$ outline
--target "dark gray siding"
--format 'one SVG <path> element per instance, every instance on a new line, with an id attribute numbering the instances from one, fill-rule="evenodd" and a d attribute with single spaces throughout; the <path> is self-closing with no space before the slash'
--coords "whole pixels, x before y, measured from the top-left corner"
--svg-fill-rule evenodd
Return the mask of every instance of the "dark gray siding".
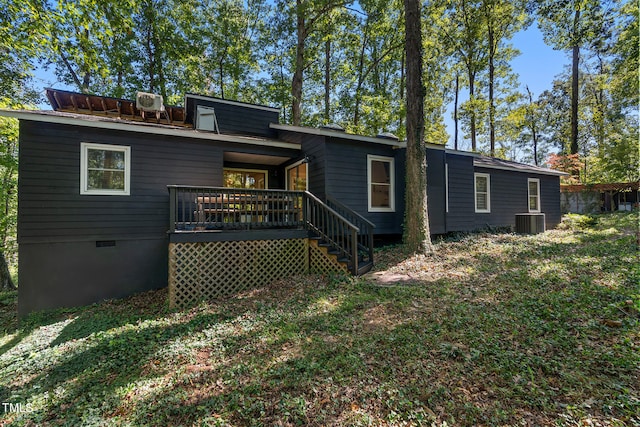
<path id="1" fill-rule="evenodd" d="M 500 226 L 515 227 L 515 214 L 528 212 L 528 178 L 536 178 L 540 180 L 541 205 L 541 212 L 545 214 L 546 228 L 553 228 L 560 222 L 559 177 L 489 168 L 475 168 L 476 172 L 489 174 L 491 185 L 491 214 L 475 214 L 475 228 L 481 228 L 487 226 Z"/>
<path id="2" fill-rule="evenodd" d="M 167 235 L 169 216 L 169 201 L 167 185 L 222 186 L 223 151 L 239 151 L 295 157 L 300 153 L 295 150 L 221 143 L 168 136 L 137 134 L 65 125 L 20 121 L 20 138 L 18 233 L 20 257 L 20 312 L 66 305 L 86 304 L 105 298 L 118 297 L 142 290 L 167 286 Z M 131 146 L 131 190 L 129 196 L 108 196 L 80 195 L 80 146 L 82 142 Z M 96 242 L 111 241 L 115 246 L 97 247 Z"/>
<path id="3" fill-rule="evenodd" d="M 395 212 L 368 212 L 367 165 L 367 154 L 396 158 L 397 151 L 391 146 L 331 138 L 326 138 L 326 171 L 325 175 L 326 189 L 326 194 L 330 195 L 365 217 L 376 225 L 374 232 L 378 234 L 397 234 L 402 233 L 402 228 L 404 205 L 403 201 L 404 185 L 404 163 L 395 160 Z"/>
<path id="4" fill-rule="evenodd" d="M 515 225 L 515 213 L 527 213 L 527 176 L 522 173 L 495 169 L 475 168 L 475 172 L 488 174 L 490 177 L 490 213 L 475 213 L 475 228 L 481 228 L 489 226 L 508 226 Z"/>
<path id="5" fill-rule="evenodd" d="M 446 215 L 446 232 L 474 230 L 475 225 L 474 189 L 473 172 L 473 157 L 448 153 L 446 155 L 446 162 L 448 166 L 448 212 Z"/>
<path id="6" fill-rule="evenodd" d="M 541 175 L 537 177 L 541 179 L 540 180 L 541 206 L 541 212 L 545 213 L 546 228 L 548 229 L 556 227 L 561 221 L 562 216 L 560 198 L 560 178 L 557 176 Z M 534 178 L 537 176 L 534 175 L 530 177 Z"/>
<path id="7" fill-rule="evenodd" d="M 268 137 L 275 137 L 277 132 L 269 128 L 270 123 L 279 123 L 279 112 L 262 108 L 248 104 L 244 105 L 232 104 L 215 98 L 205 99 L 191 97 L 186 94 L 186 115 L 185 122 L 194 124 L 197 105 L 201 105 L 214 108 L 218 125 L 221 133 L 226 134 L 247 134 Z"/>
<path id="8" fill-rule="evenodd" d="M 326 160 L 324 138 L 323 136 L 313 136 L 309 135 L 301 141 L 303 155 L 309 156 L 308 171 L 309 191 L 321 199 L 324 200 L 326 196 L 326 185 L 325 181 L 326 171 Z"/>
<path id="9" fill-rule="evenodd" d="M 119 238 L 134 238 L 163 237 L 168 227 L 168 184 L 201 185 L 222 185 L 222 147 L 168 137 L 139 135 L 133 136 L 124 132 L 101 130 L 49 124 L 32 125 L 28 122 L 22 121 L 20 129 L 19 215 L 18 236 L 20 243 L 53 242 L 76 240 L 99 240 Z M 131 146 L 131 196 L 110 196 L 80 195 L 79 185 L 80 167 L 80 142 L 89 142 Z"/>
<path id="10" fill-rule="evenodd" d="M 167 136 L 158 136 L 48 124 L 33 125 L 23 120 L 20 130 L 19 221 L 18 236 L 21 243 L 55 241 L 163 237 L 168 229 L 168 198 L 167 185 L 222 186 L 223 151 L 296 156 L 298 151 L 264 147 L 239 147 L 235 145 Z M 79 195 L 80 142 L 89 142 L 131 146 L 131 191 L 129 196 L 111 196 Z M 272 170 L 275 178 L 275 168 L 259 167 Z M 278 179 L 274 179 L 273 184 L 279 184 Z"/>
<path id="11" fill-rule="evenodd" d="M 446 232 L 457 231 L 470 231 L 488 227 L 515 227 L 515 214 L 528 212 L 528 178 L 536 178 L 540 179 L 541 205 L 541 211 L 545 213 L 547 228 L 554 228 L 560 221 L 561 216 L 560 209 L 559 176 L 544 175 L 533 172 L 514 171 L 490 168 L 474 167 L 472 156 L 447 153 L 448 175 L 449 209 L 446 218 Z M 474 176 L 475 172 L 488 174 L 490 178 L 490 213 L 476 213 L 474 199 Z"/>
<path id="12" fill-rule="evenodd" d="M 427 198 L 429 217 L 430 234 L 442 234 L 446 232 L 445 211 L 445 154 L 444 150 L 427 148 Z"/>

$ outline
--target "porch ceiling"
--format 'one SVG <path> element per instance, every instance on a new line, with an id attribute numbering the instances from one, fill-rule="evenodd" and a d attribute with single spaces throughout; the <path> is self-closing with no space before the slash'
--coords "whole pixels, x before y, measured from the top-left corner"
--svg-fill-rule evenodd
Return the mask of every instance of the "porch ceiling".
<path id="1" fill-rule="evenodd" d="M 285 162 L 291 160 L 291 157 L 279 156 L 274 156 L 258 154 L 245 153 L 226 151 L 223 156 L 224 161 L 239 163 L 245 163 L 267 165 L 280 165 Z"/>

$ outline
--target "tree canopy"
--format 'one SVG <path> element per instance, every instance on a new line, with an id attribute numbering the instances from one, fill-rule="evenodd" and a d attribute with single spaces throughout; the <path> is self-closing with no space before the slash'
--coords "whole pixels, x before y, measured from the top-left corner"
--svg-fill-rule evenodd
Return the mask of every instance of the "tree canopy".
<path id="1" fill-rule="evenodd" d="M 71 90 L 132 99 L 138 90 L 161 93 L 170 104 L 179 104 L 187 91 L 281 107 L 283 122 L 314 126 L 336 122 L 351 132 L 371 135 L 389 131 L 404 139 L 407 89 L 405 69 L 408 54 L 403 39 L 405 20 L 404 3 L 396 0 L 79 0 L 0 0 L 2 25 L 0 43 L 0 94 L 6 99 L 35 102 L 34 85 L 30 78 L 36 68 L 46 68 Z M 461 135 L 474 151 L 544 165 L 550 152 L 577 153 L 582 159 L 581 178 L 588 181 L 626 177 L 637 146 L 638 118 L 638 2 L 577 0 L 562 2 L 538 0 L 507 2 L 499 0 L 439 0 L 420 3 L 422 38 L 424 140 L 441 145 L 448 142 L 446 109 L 457 99 L 454 113 Z M 558 75 L 553 85 L 537 95 L 524 90 L 529 82 L 519 80 L 510 63 L 520 53 L 510 44 L 513 35 L 533 24 L 540 27 L 547 45 L 571 55 L 572 73 Z"/>

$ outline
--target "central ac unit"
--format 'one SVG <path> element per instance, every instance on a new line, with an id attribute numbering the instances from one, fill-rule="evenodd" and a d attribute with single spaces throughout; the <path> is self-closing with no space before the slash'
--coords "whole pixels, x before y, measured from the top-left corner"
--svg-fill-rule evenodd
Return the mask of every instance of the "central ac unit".
<path id="1" fill-rule="evenodd" d="M 534 234 L 541 233 L 545 232 L 545 213 L 524 213 L 522 214 L 516 214 L 516 233 L 525 234 Z"/>
<path id="2" fill-rule="evenodd" d="M 161 95 L 149 93 L 141 92 L 137 92 L 136 97 L 136 106 L 137 110 L 158 112 L 164 111 L 163 98 Z"/>

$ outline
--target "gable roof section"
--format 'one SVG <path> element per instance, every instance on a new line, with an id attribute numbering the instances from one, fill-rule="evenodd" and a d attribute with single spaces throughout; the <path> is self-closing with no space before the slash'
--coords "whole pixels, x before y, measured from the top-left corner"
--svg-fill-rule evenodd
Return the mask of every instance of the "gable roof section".
<path id="1" fill-rule="evenodd" d="M 197 94 L 191 93 L 189 92 L 185 94 L 185 99 L 190 98 L 207 101 L 213 101 L 217 103 L 230 105 L 247 108 L 252 108 L 257 110 L 261 110 L 278 113 L 279 113 L 281 109 L 265 105 L 250 103 L 232 100 L 216 97 Z M 184 105 L 187 105 L 186 101 Z"/>
<path id="2" fill-rule="evenodd" d="M 0 116 L 10 117 L 29 121 L 64 124 L 94 128 L 117 130 L 128 132 L 173 136 L 183 138 L 264 146 L 300 150 L 302 145 L 273 139 L 246 136 L 227 135 L 204 131 L 199 131 L 179 126 L 141 122 L 134 122 L 111 117 L 61 112 L 60 111 L 14 110 L 0 109 Z"/>
<path id="3" fill-rule="evenodd" d="M 565 176 L 570 174 L 563 172 L 531 165 L 511 161 L 479 155 L 473 159 L 474 167 L 479 167 L 493 169 L 507 170 L 540 174 L 559 176 Z"/>
<path id="4" fill-rule="evenodd" d="M 378 143 L 379 144 L 388 145 L 399 148 L 406 148 L 406 142 L 403 142 L 387 138 L 365 136 L 347 133 L 342 131 L 320 128 L 316 128 L 288 125 L 271 123 L 270 128 L 280 131 L 302 134 L 325 136 L 362 142 Z"/>

